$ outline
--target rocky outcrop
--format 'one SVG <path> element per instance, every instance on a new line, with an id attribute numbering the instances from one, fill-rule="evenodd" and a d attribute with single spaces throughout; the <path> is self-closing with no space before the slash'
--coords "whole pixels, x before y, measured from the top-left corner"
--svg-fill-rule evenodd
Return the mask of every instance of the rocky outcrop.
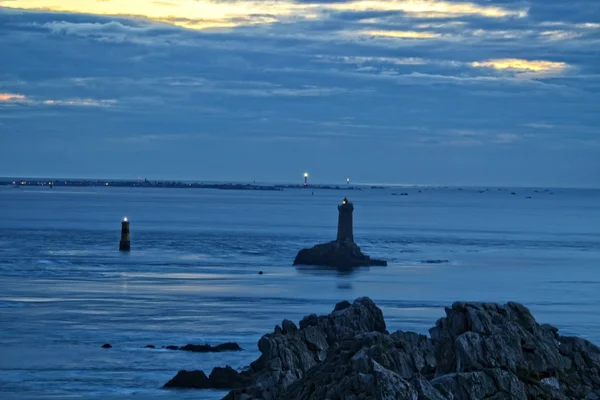
<path id="1" fill-rule="evenodd" d="M 205 353 L 211 353 L 229 351 L 241 351 L 242 349 L 237 343 L 227 342 L 216 346 L 212 346 L 207 344 L 198 345 L 200 344 L 188 344 L 182 347 L 171 345 L 164 347 L 169 350 L 178 350 L 194 352 Z M 145 346 L 150 348 L 154 348 L 154 346 Z"/>
<path id="2" fill-rule="evenodd" d="M 312 368 L 323 362 L 332 346 L 336 346 L 344 340 L 350 340 L 358 334 L 372 332 L 387 333 L 382 311 L 368 298 L 360 298 L 353 303 L 345 302 L 339 303 L 330 315 L 324 316 L 309 315 L 300 322 L 298 328 L 292 321 L 284 320 L 281 326 L 276 326 L 274 332 L 261 338 L 258 344 L 262 356 L 250 365 L 249 372 L 252 376 L 253 384 L 244 390 L 236 391 L 229 394 L 228 399 L 255 399 L 273 400 L 281 398 L 290 384 L 299 380 Z"/>
<path id="3" fill-rule="evenodd" d="M 362 253 L 358 245 L 353 242 L 343 242 L 334 241 L 317 245 L 312 248 L 301 250 L 297 255 L 294 261 L 294 265 L 309 265 L 326 266 L 344 268 L 366 266 L 387 266 L 387 261 L 373 259 Z"/>
<path id="4" fill-rule="evenodd" d="M 203 371 L 179 371 L 177 375 L 163 386 L 167 388 L 208 389 L 224 389 L 229 390 L 248 386 L 252 381 L 251 377 L 245 373 L 239 373 L 227 365 L 225 368 L 215 367 L 208 378 Z"/>
<path id="5" fill-rule="evenodd" d="M 353 303 L 341 302 L 329 316 L 310 315 L 300 322 L 299 327 L 287 320 L 259 341 L 260 356 L 244 373 L 231 372 L 231 384 L 222 383 L 220 387 L 237 387 L 224 398 L 230 400 L 264 399 L 269 400 L 367 399 L 390 400 L 479 400 L 568 400 L 573 399 L 600 400 L 600 349 L 584 339 L 560 336 L 556 327 L 538 324 L 527 308 L 519 304 L 455 303 L 430 331 L 430 337 L 409 332 L 388 333 L 382 313 L 369 298 L 360 298 Z M 200 382 L 212 379 L 195 372 L 189 376 Z M 239 376 L 246 380 L 247 385 L 241 385 Z"/>

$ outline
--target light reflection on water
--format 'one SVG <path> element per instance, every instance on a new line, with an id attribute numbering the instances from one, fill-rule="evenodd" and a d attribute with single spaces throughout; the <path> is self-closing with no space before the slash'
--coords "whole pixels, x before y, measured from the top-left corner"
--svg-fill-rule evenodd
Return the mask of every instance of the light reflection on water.
<path id="1" fill-rule="evenodd" d="M 297 321 L 309 313 L 329 313 L 336 302 L 370 295 L 384 311 L 389 330 L 413 330 L 425 334 L 452 301 L 520 301 L 530 307 L 540 322 L 555 323 L 564 333 L 580 335 L 600 343 L 600 226 L 592 222 L 600 220 L 599 192 L 568 191 L 551 196 L 517 199 L 502 191 L 484 193 L 437 190 L 410 191 L 409 199 L 391 196 L 388 190 L 350 193 L 355 204 L 356 237 L 363 250 L 375 257 L 391 260 L 388 267 L 362 268 L 354 271 L 290 266 L 298 249 L 334 237 L 339 192 L 316 191 L 313 197 L 301 191 L 262 193 L 195 191 L 92 189 L 79 196 L 62 187 L 47 197 L 34 190 L 1 192 L 0 222 L 0 398 L 122 398 L 134 394 L 148 398 L 171 398 L 173 393 L 159 388 L 180 369 L 210 369 L 228 364 L 240 369 L 258 356 L 256 341 L 285 318 Z M 202 354 L 143 348 L 149 344 L 159 346 L 238 341 L 245 351 L 237 353 Z M 117 251 L 122 214 L 132 219 L 132 253 L 122 254 Z M 221 392 L 178 392 L 176 398 L 220 398 Z M 115 346 L 108 351 L 99 347 L 107 342 Z M 422 263 L 428 260 L 450 260 L 446 263 Z"/>

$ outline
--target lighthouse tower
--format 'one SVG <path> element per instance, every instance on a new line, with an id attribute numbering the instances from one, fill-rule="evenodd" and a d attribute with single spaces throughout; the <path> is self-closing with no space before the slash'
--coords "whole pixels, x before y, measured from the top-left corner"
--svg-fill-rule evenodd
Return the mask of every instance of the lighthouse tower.
<path id="1" fill-rule="evenodd" d="M 348 201 L 347 198 L 344 198 L 341 205 L 338 205 L 339 215 L 338 221 L 338 225 L 337 242 L 342 244 L 350 242 L 350 243 L 354 243 L 353 230 L 353 212 L 354 208 L 353 204 Z"/>
<path id="2" fill-rule="evenodd" d="M 124 251 L 126 252 L 130 251 L 131 247 L 130 246 L 130 223 L 128 219 L 124 218 L 122 222 L 121 237 L 120 243 L 119 247 L 120 251 Z"/>

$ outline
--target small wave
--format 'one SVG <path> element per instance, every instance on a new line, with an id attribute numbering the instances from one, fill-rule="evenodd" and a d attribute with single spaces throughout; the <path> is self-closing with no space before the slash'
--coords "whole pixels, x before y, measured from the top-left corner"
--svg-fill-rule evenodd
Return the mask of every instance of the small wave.
<path id="1" fill-rule="evenodd" d="M 72 264 L 68 261 L 64 260 L 55 260 L 39 259 L 41 260 L 37 260 L 37 264 L 40 265 L 50 266 L 59 265 L 68 265 Z"/>
<path id="2" fill-rule="evenodd" d="M 25 306 L 21 303 L 18 303 L 13 301 L 0 301 L 0 308 L 19 308 Z"/>

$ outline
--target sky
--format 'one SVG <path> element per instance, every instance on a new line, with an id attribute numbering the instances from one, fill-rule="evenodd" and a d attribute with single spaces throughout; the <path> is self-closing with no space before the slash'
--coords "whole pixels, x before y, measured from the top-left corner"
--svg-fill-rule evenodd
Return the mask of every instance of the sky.
<path id="1" fill-rule="evenodd" d="M 126 0 L 0 0 L 0 176 L 37 177 L 182 179 L 216 181 L 301 182 L 306 171 L 314 183 L 344 183 L 348 176 L 353 182 L 444 185 L 600 187 L 600 1 L 592 0 L 347 0 Z"/>

